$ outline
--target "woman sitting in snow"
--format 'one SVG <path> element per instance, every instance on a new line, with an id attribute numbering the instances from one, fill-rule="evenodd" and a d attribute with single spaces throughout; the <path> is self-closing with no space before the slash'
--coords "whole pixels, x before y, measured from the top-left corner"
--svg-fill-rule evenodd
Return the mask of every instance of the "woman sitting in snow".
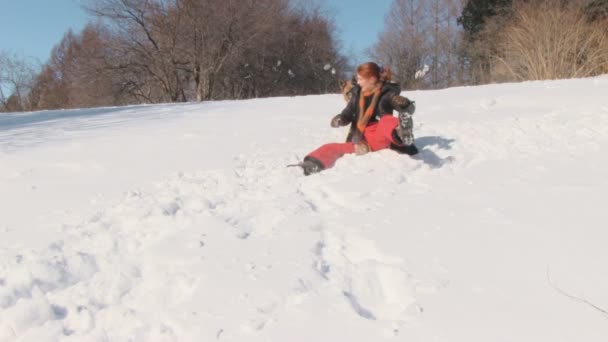
<path id="1" fill-rule="evenodd" d="M 351 97 L 345 109 L 331 120 L 331 127 L 341 127 L 352 123 L 351 132 L 346 143 L 330 143 L 322 146 L 307 155 L 302 163 L 297 165 L 302 166 L 305 176 L 332 167 L 337 160 L 345 154 L 354 153 L 358 155 L 389 148 L 411 155 L 416 154 L 418 151 L 414 144 L 412 115 L 415 110 L 415 103 L 400 95 L 400 88 L 398 84 L 390 82 L 391 76 L 390 70 L 379 67 L 376 63 L 370 62 L 357 66 L 357 83 L 351 91 Z M 393 116 L 393 110 L 397 110 L 399 114 L 398 118 Z"/>

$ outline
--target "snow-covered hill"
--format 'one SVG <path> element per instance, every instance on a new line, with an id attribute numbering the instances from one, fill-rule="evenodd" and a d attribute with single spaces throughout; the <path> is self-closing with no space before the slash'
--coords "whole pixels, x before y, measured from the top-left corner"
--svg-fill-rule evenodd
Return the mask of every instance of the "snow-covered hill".
<path id="1" fill-rule="evenodd" d="M 284 168 L 324 142 L 342 141 L 347 129 L 331 129 L 328 120 L 344 106 L 341 96 L 334 95 L 43 112 L 0 116 L 0 341 L 456 341 L 477 342 L 500 341 L 608 341 L 608 213 L 604 198 L 608 190 L 608 77 L 588 79 L 496 85 L 403 93 L 416 100 L 415 131 L 421 154 L 412 158 L 388 150 L 361 156 L 344 156 L 333 169 L 305 178 L 297 168 Z"/>

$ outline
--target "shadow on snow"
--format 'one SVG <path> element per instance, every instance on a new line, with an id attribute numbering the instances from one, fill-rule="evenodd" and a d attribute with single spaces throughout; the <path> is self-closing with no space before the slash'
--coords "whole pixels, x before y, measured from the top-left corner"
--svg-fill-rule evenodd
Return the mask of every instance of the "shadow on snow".
<path id="1" fill-rule="evenodd" d="M 439 168 L 448 163 L 452 162 L 454 158 L 450 156 L 443 158 L 437 155 L 430 147 L 435 147 L 441 150 L 451 150 L 452 146 L 455 141 L 454 139 L 449 139 L 439 136 L 427 136 L 423 137 L 419 137 L 414 141 L 419 150 L 417 155 L 412 156 L 413 159 L 420 160 L 432 168 Z"/>

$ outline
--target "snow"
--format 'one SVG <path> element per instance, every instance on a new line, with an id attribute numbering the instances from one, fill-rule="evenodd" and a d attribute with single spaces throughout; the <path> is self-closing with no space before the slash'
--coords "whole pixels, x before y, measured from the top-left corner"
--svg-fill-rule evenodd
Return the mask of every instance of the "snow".
<path id="1" fill-rule="evenodd" d="M 430 68 L 426 63 L 423 68 L 420 70 L 416 71 L 415 75 L 415 79 L 419 79 L 422 78 L 429 72 Z"/>
<path id="2" fill-rule="evenodd" d="M 416 101 L 415 132 L 420 154 L 414 158 L 387 151 L 341 158 L 334 168 L 306 178 L 295 168 L 284 168 L 324 142 L 344 140 L 346 129 L 330 129 L 328 120 L 345 105 L 340 94 L 314 96 L 40 112 L 0 115 L 0 341 L 556 341 L 606 341 L 608 337 L 608 231 L 604 195 L 608 190 L 608 106 L 605 101 L 608 77 L 480 86 L 403 93 Z"/>

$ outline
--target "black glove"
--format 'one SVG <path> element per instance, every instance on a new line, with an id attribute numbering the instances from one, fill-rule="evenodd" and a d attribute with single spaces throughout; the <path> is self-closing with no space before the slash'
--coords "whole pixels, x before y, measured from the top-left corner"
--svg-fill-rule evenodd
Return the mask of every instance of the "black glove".
<path id="1" fill-rule="evenodd" d="M 402 112 L 406 112 L 410 114 L 411 116 L 415 111 L 416 107 L 415 106 L 415 102 L 408 99 L 408 98 L 401 96 L 398 95 L 391 98 L 391 103 L 394 109 L 395 108 L 397 111 Z"/>
<path id="2" fill-rule="evenodd" d="M 339 115 L 334 116 L 331 121 L 331 127 L 335 128 L 344 126 L 348 124 L 350 122 L 348 122 L 343 118 L 341 114 L 337 114 Z"/>

